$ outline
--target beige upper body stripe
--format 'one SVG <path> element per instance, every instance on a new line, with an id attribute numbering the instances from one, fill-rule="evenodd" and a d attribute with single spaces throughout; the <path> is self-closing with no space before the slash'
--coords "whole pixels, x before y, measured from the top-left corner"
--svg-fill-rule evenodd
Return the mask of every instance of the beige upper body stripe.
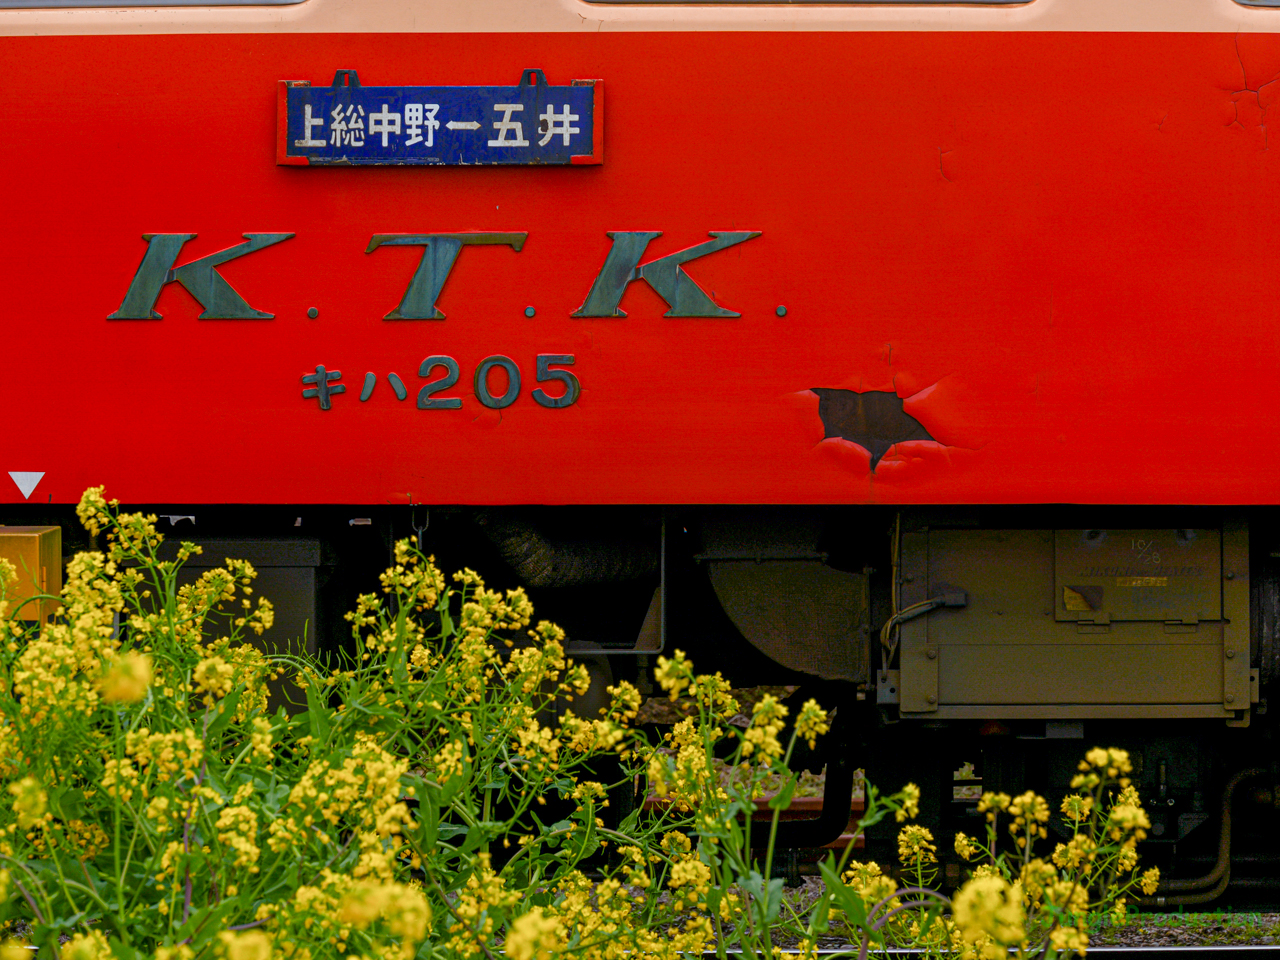
<path id="1" fill-rule="evenodd" d="M 676 5 L 610 3 L 581 0 L 308 0 L 291 6 L 256 6 L 50 9 L 0 10 L 0 35 L 160 34 L 165 33 L 432 33 L 477 32 L 506 33 L 625 31 L 966 31 L 1280 32 L 1280 8 L 1245 7 L 1231 0 L 1035 0 L 1016 6 L 946 5 L 791 4 L 781 5 L 720 3 Z"/>

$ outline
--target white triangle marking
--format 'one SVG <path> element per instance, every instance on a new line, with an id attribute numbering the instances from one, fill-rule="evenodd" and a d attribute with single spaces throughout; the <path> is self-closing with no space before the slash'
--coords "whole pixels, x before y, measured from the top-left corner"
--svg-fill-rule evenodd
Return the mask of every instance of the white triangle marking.
<path id="1" fill-rule="evenodd" d="M 11 471 L 8 474 L 18 487 L 25 499 L 28 499 L 33 491 L 45 474 L 44 472 L 33 472 Z"/>

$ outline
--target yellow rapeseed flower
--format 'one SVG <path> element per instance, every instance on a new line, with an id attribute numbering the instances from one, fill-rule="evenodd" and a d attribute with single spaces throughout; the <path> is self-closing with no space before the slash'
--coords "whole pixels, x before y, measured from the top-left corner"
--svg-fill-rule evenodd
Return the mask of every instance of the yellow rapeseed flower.
<path id="1" fill-rule="evenodd" d="M 979 855 L 987 852 L 985 848 L 974 840 L 962 832 L 958 832 L 955 837 L 954 848 L 956 854 L 965 860 L 970 860 Z"/>
<path id="2" fill-rule="evenodd" d="M 30 828 L 42 820 L 48 805 L 47 795 L 34 778 L 29 776 L 8 786 L 8 792 L 15 797 L 12 808 L 17 815 L 18 825 L 24 830 Z"/>
<path id="3" fill-rule="evenodd" d="M 902 803 L 901 809 L 895 810 L 895 821 L 904 822 L 917 816 L 919 812 L 919 803 L 921 795 L 919 787 L 913 783 L 907 783 L 901 791 Z"/>
<path id="4" fill-rule="evenodd" d="M 797 717 L 796 724 L 796 730 L 797 736 L 806 741 L 810 749 L 815 749 L 817 737 L 830 731 L 830 726 L 827 712 L 820 707 L 816 700 L 810 698 L 803 705 Z"/>
<path id="5" fill-rule="evenodd" d="M 920 863 L 933 863 L 937 861 L 936 852 L 936 846 L 932 843 L 933 837 L 931 831 L 922 826 L 913 824 L 905 827 L 898 834 L 898 857 L 902 863 L 910 865 Z"/>
<path id="6" fill-rule="evenodd" d="M 224 696 L 231 691 L 234 668 L 218 655 L 202 659 L 194 670 L 192 677 L 197 686 L 208 694 L 206 701 Z"/>
<path id="7" fill-rule="evenodd" d="M 504 951 L 511 960 L 551 960 L 560 938 L 559 934 L 563 928 L 560 920 L 553 916 L 545 916 L 542 908 L 534 907 L 511 924 L 504 946 Z"/>
<path id="8" fill-rule="evenodd" d="M 1143 873 L 1140 884 L 1144 894 L 1150 896 L 1155 894 L 1160 882 L 1160 872 L 1158 867 L 1152 867 Z"/>
<path id="9" fill-rule="evenodd" d="M 110 960 L 112 954 L 105 936 L 100 931 L 92 931 L 87 934 L 75 934 L 71 940 L 61 947 L 60 953 L 63 960 Z"/>
<path id="10" fill-rule="evenodd" d="M 272 952 L 272 941 L 268 933 L 255 929 L 240 932 L 224 931 L 218 934 L 218 938 L 222 945 L 225 957 L 229 960 L 271 960 Z"/>
<path id="11" fill-rule="evenodd" d="M 9 586 L 16 582 L 18 576 L 16 566 L 10 561 L 4 558 L 0 558 L 0 596 L 5 595 Z"/>
<path id="12" fill-rule="evenodd" d="M 677 699 L 693 680 L 692 666 L 688 661 L 684 652 L 680 650 L 675 650 L 672 657 L 659 656 L 655 670 L 655 678 L 673 701 Z"/>
<path id="13" fill-rule="evenodd" d="M 138 703 L 145 698 L 153 680 L 153 672 L 151 660 L 148 655 L 134 651 L 129 651 L 109 662 L 98 683 L 98 689 L 103 701 L 107 703 Z"/>
<path id="14" fill-rule="evenodd" d="M 1020 893 L 1001 876 L 982 876 L 969 880 L 957 893 L 953 901 L 953 919 L 963 938 L 968 943 L 976 944 L 989 940 L 982 949 L 983 956 L 993 958 L 1007 957 L 1007 947 L 1021 943 L 1026 939 L 1025 922 Z"/>

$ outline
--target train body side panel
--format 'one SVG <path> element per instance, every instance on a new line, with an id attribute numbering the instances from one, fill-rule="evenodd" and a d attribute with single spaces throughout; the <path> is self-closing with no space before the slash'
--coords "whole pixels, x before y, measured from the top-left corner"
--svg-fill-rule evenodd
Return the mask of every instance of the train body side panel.
<path id="1" fill-rule="evenodd" d="M 1186 502 L 1273 503 L 1280 500 L 1280 269 L 1270 255 L 1280 229 L 1280 36 L 1224 33 L 605 33 L 0 37 L 6 108 L 0 152 L 6 194 L 0 370 L 7 433 L 0 470 L 44 473 L 31 498 L 67 502 L 92 483 L 129 502 L 772 502 Z M 277 166 L 277 82 L 329 83 L 336 69 L 356 69 L 365 85 L 515 84 L 526 67 L 542 68 L 552 83 L 604 80 L 604 164 L 555 168 Z M 643 279 L 628 285 L 618 318 L 575 318 L 620 231 L 656 231 L 644 262 L 708 241 L 710 231 L 760 231 L 760 236 L 685 264 L 689 278 L 737 318 L 664 318 L 668 306 Z M 246 232 L 296 235 L 217 268 L 245 301 L 274 319 L 198 320 L 202 307 L 176 282 L 163 287 L 153 320 L 113 320 L 148 247 L 142 235 L 189 234 L 177 266 L 239 243 Z M 374 234 L 528 233 L 524 246 L 464 247 L 438 299 L 443 321 L 384 321 L 404 296 L 422 248 L 368 246 Z M 582 392 L 574 405 L 552 410 L 532 401 L 538 354 L 570 355 Z M 499 411 L 478 402 L 472 375 L 490 355 L 508 356 L 522 372 L 518 399 Z M 457 360 L 459 409 L 417 409 L 421 361 L 436 354 Z M 300 379 L 322 365 L 346 386 L 325 411 Z M 0 476 L 0 503 L 24 496 Z"/>

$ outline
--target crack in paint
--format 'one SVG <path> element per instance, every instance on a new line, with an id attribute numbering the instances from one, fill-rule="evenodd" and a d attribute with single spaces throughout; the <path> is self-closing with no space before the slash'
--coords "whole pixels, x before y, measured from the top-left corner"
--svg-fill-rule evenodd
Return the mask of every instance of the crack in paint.
<path id="1" fill-rule="evenodd" d="M 940 175 L 948 182 L 953 182 L 951 178 L 946 175 L 943 164 L 943 157 L 953 152 L 952 150 L 944 150 L 939 147 L 938 150 L 938 167 Z"/>
<path id="2" fill-rule="evenodd" d="M 1255 88 L 1249 87 L 1247 71 L 1240 48 L 1240 36 L 1237 32 L 1234 40 L 1236 56 L 1241 70 L 1243 89 L 1230 92 L 1233 98 L 1248 93 L 1252 93 L 1260 112 L 1260 119 L 1258 126 L 1262 132 L 1264 144 L 1263 151 L 1269 150 L 1269 132 L 1267 126 L 1267 106 L 1262 102 L 1261 91 L 1272 84 L 1280 81 L 1280 77 L 1275 77 Z M 1232 99 L 1233 119 L 1227 126 L 1239 126 L 1242 131 L 1246 129 L 1239 117 L 1239 110 L 1238 101 Z"/>

